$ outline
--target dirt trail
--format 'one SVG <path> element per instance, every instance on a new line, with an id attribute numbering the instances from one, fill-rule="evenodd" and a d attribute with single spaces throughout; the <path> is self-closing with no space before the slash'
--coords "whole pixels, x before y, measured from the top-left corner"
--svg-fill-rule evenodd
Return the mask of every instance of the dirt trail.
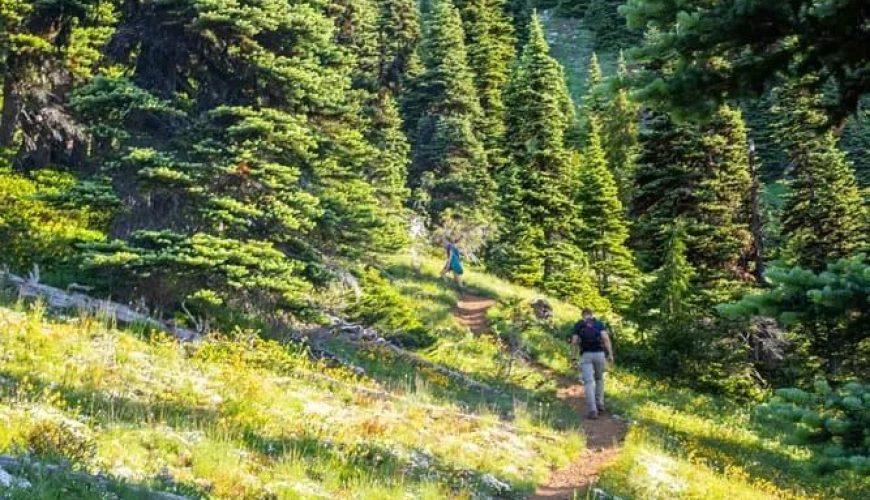
<path id="1" fill-rule="evenodd" d="M 615 419 L 609 413 L 604 413 L 596 420 L 583 419 L 582 425 L 586 438 L 586 447 L 581 455 L 566 467 L 552 473 L 547 483 L 539 487 L 532 499 L 560 500 L 564 499 L 585 498 L 587 490 L 594 485 L 603 469 L 617 457 L 621 443 L 627 431 L 627 425 L 623 421 Z M 566 402 L 577 411 L 585 416 L 586 410 L 585 389 L 577 380 L 559 376 L 548 369 L 541 367 L 541 369 L 558 380 L 558 398 Z"/>
<path id="2" fill-rule="evenodd" d="M 474 334 L 478 335 L 487 331 L 489 327 L 486 316 L 487 310 L 495 304 L 495 300 L 488 298 L 465 293 L 459 300 L 453 310 L 454 315 L 460 324 L 469 328 Z"/>
<path id="3" fill-rule="evenodd" d="M 596 420 L 584 419 L 581 424 L 586 437 L 586 447 L 581 455 L 566 467 L 553 472 L 545 485 L 541 485 L 531 499 L 558 500 L 580 498 L 586 498 L 587 491 L 597 480 L 602 470 L 617 457 L 621 443 L 627 431 L 627 426 L 623 421 L 615 419 L 609 413 L 604 413 Z M 453 313 L 457 320 L 476 334 L 485 333 L 489 327 L 486 317 L 487 310 L 495 304 L 494 300 L 484 297 L 466 294 L 458 301 Z M 564 377 L 543 366 L 536 367 L 558 381 L 557 397 L 565 402 L 583 416 L 586 412 L 586 404 L 584 386 L 575 379 Z"/>

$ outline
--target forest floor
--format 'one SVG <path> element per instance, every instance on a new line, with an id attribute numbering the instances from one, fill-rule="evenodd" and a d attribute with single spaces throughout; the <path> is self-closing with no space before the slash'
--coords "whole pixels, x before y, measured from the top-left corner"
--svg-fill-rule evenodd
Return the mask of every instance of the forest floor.
<path id="1" fill-rule="evenodd" d="M 557 500 L 585 497 L 588 490 L 595 484 L 604 468 L 616 459 L 627 431 L 627 424 L 608 413 L 603 413 L 598 420 L 584 419 L 581 423 L 586 439 L 586 447 L 579 457 L 566 466 L 553 472 L 548 481 L 537 489 L 532 499 L 548 499 Z M 457 302 L 453 312 L 458 323 L 468 328 L 476 335 L 482 334 L 488 330 L 487 311 L 497 302 L 490 298 L 465 293 Z M 577 380 L 560 374 L 540 364 L 534 366 L 558 383 L 557 397 L 578 413 L 585 414 L 586 404 L 585 387 Z"/>

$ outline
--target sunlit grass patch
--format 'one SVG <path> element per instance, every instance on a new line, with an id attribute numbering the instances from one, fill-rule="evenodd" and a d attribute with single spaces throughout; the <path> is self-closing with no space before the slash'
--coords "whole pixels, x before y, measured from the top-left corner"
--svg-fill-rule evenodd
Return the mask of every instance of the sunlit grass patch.
<path id="1" fill-rule="evenodd" d="M 84 318 L 49 320 L 0 308 L 0 342 L 4 354 L 0 359 L 0 452 L 22 456 L 37 451 L 39 460 L 69 459 L 78 470 L 152 488 L 219 498 L 336 498 L 470 497 L 497 494 L 515 496 L 532 490 L 554 467 L 565 463 L 582 448 L 582 436 L 574 429 L 549 425 L 551 420 L 504 395 L 504 404 L 517 407 L 511 420 L 506 421 L 498 403 L 455 397 L 463 391 L 453 380 L 440 380 L 418 368 L 371 355 L 371 366 L 380 364 L 402 375 L 391 383 L 341 368 L 327 368 L 309 358 L 304 350 L 243 334 L 205 339 L 196 346 L 182 346 L 159 335 L 130 335 Z M 466 364 L 492 353 L 486 341 L 461 348 Z M 357 388 L 385 392 L 381 398 Z M 489 370 L 488 359 L 478 368 Z"/>
<path id="2" fill-rule="evenodd" d="M 789 445 L 777 431 L 753 419 L 751 408 L 716 397 L 676 388 L 628 372 L 617 372 L 609 381 L 610 407 L 632 421 L 632 428 L 619 462 L 605 473 L 603 483 L 611 493 L 656 499 L 659 491 L 670 491 L 669 498 L 865 498 L 870 492 L 870 478 L 843 471 L 834 474 L 818 475 L 813 470 L 810 451 L 805 448 Z M 662 486 L 654 487 L 654 471 L 660 470 L 675 472 L 683 481 L 672 483 L 673 488 Z M 669 466 L 650 471 L 642 465 L 656 462 L 649 457 L 657 457 L 658 463 Z"/>
<path id="3" fill-rule="evenodd" d="M 598 486 L 606 491 L 623 497 L 653 499 L 689 498 L 720 499 L 744 499 L 789 498 L 790 494 L 774 489 L 764 489 L 742 477 L 731 474 L 727 475 L 719 474 L 699 464 L 686 459 L 677 457 L 650 442 L 640 429 L 635 429 L 629 433 L 619 458 L 605 473 Z"/>

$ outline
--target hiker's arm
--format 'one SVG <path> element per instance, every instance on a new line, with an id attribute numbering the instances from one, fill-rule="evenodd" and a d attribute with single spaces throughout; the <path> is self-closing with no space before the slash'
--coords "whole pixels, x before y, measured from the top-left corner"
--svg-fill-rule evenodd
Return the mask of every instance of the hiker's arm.
<path id="1" fill-rule="evenodd" d="M 580 341 L 580 333 L 579 322 L 572 327 L 570 340 L 571 346 L 575 346 L 579 345 Z"/>
<path id="2" fill-rule="evenodd" d="M 579 322 L 572 327 L 570 342 L 570 351 L 571 357 L 574 361 L 579 363 L 581 357 L 580 334 L 580 329 Z"/>
<path id="3" fill-rule="evenodd" d="M 610 337 L 606 331 L 602 331 L 602 340 L 610 361 L 615 363 L 615 357 Z"/>

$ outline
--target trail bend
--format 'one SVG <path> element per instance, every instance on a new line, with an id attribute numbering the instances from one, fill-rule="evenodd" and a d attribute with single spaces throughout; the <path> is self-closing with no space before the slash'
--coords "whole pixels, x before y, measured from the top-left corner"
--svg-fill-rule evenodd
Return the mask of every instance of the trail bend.
<path id="1" fill-rule="evenodd" d="M 531 499 L 540 500 L 559 500 L 579 498 L 585 498 L 588 491 L 597 481 L 602 471 L 616 459 L 627 431 L 626 423 L 605 412 L 597 420 L 584 419 L 581 425 L 586 437 L 586 446 L 582 453 L 564 468 L 553 471 L 547 482 L 539 487 Z M 465 293 L 458 301 L 452 312 L 458 323 L 464 326 L 477 335 L 488 332 L 487 310 L 496 304 L 494 299 Z M 557 397 L 583 416 L 586 411 L 586 398 L 584 386 L 577 380 L 560 375 L 541 365 L 535 367 L 558 381 Z"/>

